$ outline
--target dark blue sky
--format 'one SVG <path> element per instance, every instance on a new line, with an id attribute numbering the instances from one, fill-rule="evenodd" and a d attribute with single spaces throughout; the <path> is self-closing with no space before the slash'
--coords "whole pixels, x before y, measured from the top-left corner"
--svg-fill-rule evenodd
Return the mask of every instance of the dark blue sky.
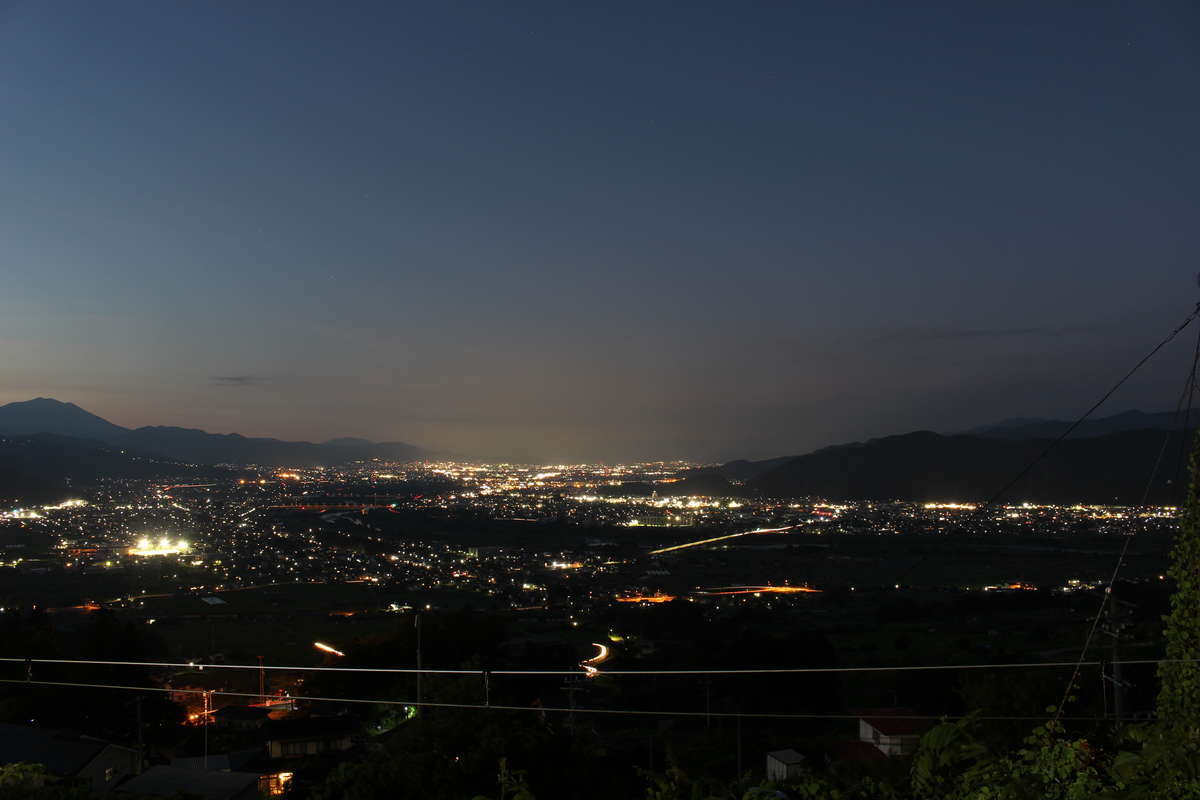
<path id="1" fill-rule="evenodd" d="M 1192 3 L 708 3 L 256 3 L 35 1 L 0 5 L 0 403 L 44 394 L 72 401 L 124 425 L 175 424 L 300 439 L 359 434 L 480 456 L 590 458 L 769 456 L 914 428 L 955 430 L 1013 415 L 1075 415 L 1181 318 L 1198 298 L 1200 158 L 1200 10 Z M 1191 353 L 1182 340 L 1115 399 L 1110 409 L 1171 407 Z"/>

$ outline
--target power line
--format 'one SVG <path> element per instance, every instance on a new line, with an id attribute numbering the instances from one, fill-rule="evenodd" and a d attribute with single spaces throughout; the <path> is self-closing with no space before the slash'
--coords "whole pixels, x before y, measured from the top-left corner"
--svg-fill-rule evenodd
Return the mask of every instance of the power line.
<path id="1" fill-rule="evenodd" d="M 599 675 L 620 677 L 657 676 L 758 675 L 781 674 L 879 673 L 883 672 L 1000 669 L 1062 668 L 1078 666 L 1097 666 L 1114 663 L 1131 664 L 1192 663 L 1200 659 L 1143 659 L 1116 662 L 1110 661 L 1083 661 L 918 665 L 855 667 L 819 667 L 723 669 L 658 669 L 636 670 L 600 670 Z M 84 659 L 47 659 L 0 657 L 0 663 L 109 666 L 162 667 L 186 668 L 200 671 L 205 669 L 268 670 L 302 672 L 376 673 L 383 674 L 437 674 L 480 677 L 491 676 L 579 676 L 585 674 L 582 669 L 508 670 L 468 669 L 447 670 L 427 668 L 418 670 L 409 668 L 298 666 L 226 664 L 204 664 L 196 662 L 151 662 Z"/>
<path id="2" fill-rule="evenodd" d="M 1188 412 L 1190 417 L 1191 397 L 1197 369 L 1200 364 L 1200 335 L 1198 335 L 1194 359 L 1184 389 L 1179 398 L 1172 419 L 1172 427 L 1163 430 L 1163 440 L 1154 464 L 1146 483 L 1140 503 L 1135 510 L 1140 510 L 1146 507 L 1156 478 L 1176 423 L 1180 420 L 1185 398 L 1188 399 Z M 1181 429 L 1178 433 L 1183 434 L 1185 429 Z"/>
<path id="3" fill-rule="evenodd" d="M 477 669 L 432 669 L 344 667 L 261 665 L 225 664 L 193 662 L 152 662 L 78 659 L 40 659 L 8 658 L 0 658 L 0 662 L 23 662 L 70 665 L 75 664 L 85 664 L 105 666 L 131 666 L 169 668 L 186 668 L 198 670 L 211 669 L 257 669 L 288 671 L 369 672 L 407 674 L 419 674 L 480 675 L 486 671 Z M 578 674 L 577 670 L 568 674 Z"/>
<path id="4" fill-rule="evenodd" d="M 1090 625 L 1072 676 L 1065 687 L 1062 699 L 1056 708 L 1054 718 L 1058 721 L 1065 705 L 1068 701 L 1106 607 L 1111 598 L 1113 589 L 1128 552 L 1133 536 L 1132 532 L 1126 535 L 1111 576 L 1103 592 L 1098 610 Z M 1189 418 L 1192 404 L 1192 394 L 1197 378 L 1197 370 L 1200 365 L 1200 334 L 1198 334 L 1193 360 L 1183 394 L 1178 401 L 1172 423 L 1177 421 L 1186 396 Z M 1163 444 L 1159 451 L 1144 490 L 1140 507 L 1145 507 L 1169 439 L 1170 430 L 1164 433 Z M 1143 363 L 1176 335 L 1200 313 L 1200 303 L 1194 312 L 1128 374 L 1117 386 L 1124 382 Z M 1115 387 L 1107 394 L 1112 394 Z"/>
<path id="5" fill-rule="evenodd" d="M 877 667 L 849 667 L 705 669 L 625 670 L 601 670 L 599 674 L 609 676 L 671 676 L 744 675 L 824 673 L 886 672 L 969 669 L 1040 667 L 1059 667 L 1072 666 L 1074 662 L 1039 662 L 1035 663 L 946 665 L 881 666 Z M 581 674 L 578 671 L 567 673 L 563 671 L 523 671 L 517 670 L 507 671 L 495 670 L 490 673 L 496 675 L 544 675 Z"/>
<path id="6" fill-rule="evenodd" d="M 1052 441 L 1013 478 L 980 507 L 979 512 L 994 504 L 1026 475 L 1059 444 L 1067 438 L 1077 428 L 1147 362 L 1200 315 L 1200 302 L 1195 309 L 1174 329 L 1139 361 L 1107 391 L 1081 416 L 1074 421 L 1065 431 Z"/>
<path id="7" fill-rule="evenodd" d="M 1179 407 L 1186 395 L 1187 401 L 1186 408 L 1179 431 L 1180 437 L 1180 443 L 1179 452 L 1172 481 L 1172 485 L 1177 487 L 1183 465 L 1187 455 L 1188 446 L 1187 433 L 1191 426 L 1191 419 L 1193 404 L 1197 388 L 1197 368 L 1200 364 L 1200 337 L 1198 335 L 1193 360 L 1193 368 L 1185 385 L 1184 392 L 1177 407 L 1177 418 Z"/>
<path id="8" fill-rule="evenodd" d="M 768 713 L 760 712 L 720 712 L 676 710 L 620 709 L 549 707 L 537 705 L 509 705 L 457 703 L 337 697 L 289 695 L 287 699 L 297 701 L 350 703 L 490 711 L 529 711 L 545 713 L 586 713 L 606 715 L 660 716 L 778 719 L 859 719 L 873 716 L 868 714 Z M 175 689 L 109 684 L 0 679 L 0 683 L 68 688 L 83 688 L 158 692 L 163 693 L 203 694 L 211 696 L 254 698 L 256 694 L 199 689 Z M 968 715 L 909 715 L 885 714 L 890 719 L 927 720 L 948 720 L 964 718 Z M 1043 716 L 980 716 L 973 718 L 984 721 L 1043 721 Z M 1070 717 L 1075 721 L 1091 720 L 1091 717 Z"/>

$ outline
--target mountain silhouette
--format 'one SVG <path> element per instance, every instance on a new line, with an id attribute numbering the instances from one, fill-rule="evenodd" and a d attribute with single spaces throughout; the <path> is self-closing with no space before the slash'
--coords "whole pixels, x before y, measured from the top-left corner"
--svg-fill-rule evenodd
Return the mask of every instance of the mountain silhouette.
<path id="1" fill-rule="evenodd" d="M 230 473 L 216 468 L 187 465 L 92 440 L 85 440 L 44 433 L 22 436 L 0 435 L 0 508 L 31 503 L 50 502 L 78 496 L 82 490 L 93 486 L 104 479 L 170 479 L 204 477 L 218 475 L 228 478 Z"/>
<path id="2" fill-rule="evenodd" d="M 1179 503 L 1186 456 L 1191 444 L 1190 431 L 1135 430 L 1062 441 L 1041 459 L 1050 439 L 1001 439 L 923 431 L 826 448 L 781 462 L 736 462 L 734 472 L 752 494 L 770 497 L 806 497 L 836 500 L 977 501 L 989 500 L 1034 461 L 1035 465 L 1000 498 L 999 502 L 1138 504 L 1145 498 L 1148 503 Z M 760 471 L 752 469 L 758 463 L 766 465 Z"/>
<path id="3" fill-rule="evenodd" d="M 1184 423 L 1184 415 L 1173 412 L 1146 413 L 1138 410 L 1129 410 L 1111 416 L 1084 421 L 1071 432 L 1071 438 L 1087 438 L 1134 430 L 1178 430 Z M 1054 439 L 1069 429 L 1072 423 L 1064 420 L 1032 419 L 1019 418 L 966 431 L 966 434 L 988 438 L 1017 439 Z M 1200 412 L 1193 412 L 1192 420 L 1200 420 Z"/>
<path id="4" fill-rule="evenodd" d="M 162 458 L 194 464 L 220 464 L 310 467 L 373 459 L 404 461 L 420 458 L 424 453 L 420 448 L 401 442 L 377 443 L 360 439 L 336 439 L 322 444 L 243 436 L 239 434 L 214 434 L 202 430 L 168 426 L 149 426 L 131 429 L 115 425 L 70 403 L 46 398 L 0 405 L 0 434 L 19 436 L 50 434 L 140 451 Z"/>
<path id="5" fill-rule="evenodd" d="M 36 398 L 31 400 L 11 403 L 0 407 L 0 432 L 12 435 L 26 435 L 42 433 L 50 433 L 62 436 L 110 442 L 129 431 L 68 402 L 62 402 L 48 398 Z"/>

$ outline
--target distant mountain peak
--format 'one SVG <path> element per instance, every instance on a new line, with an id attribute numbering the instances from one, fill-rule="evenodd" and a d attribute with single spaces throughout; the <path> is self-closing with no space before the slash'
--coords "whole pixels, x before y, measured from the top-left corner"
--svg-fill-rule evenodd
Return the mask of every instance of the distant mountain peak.
<path id="1" fill-rule="evenodd" d="M 4 407 L 14 406 L 16 407 L 35 408 L 43 408 L 47 409 L 56 408 L 65 408 L 74 409 L 85 413 L 90 414 L 72 402 L 66 401 L 61 401 L 54 398 L 44 397 L 37 397 L 26 401 L 20 401 L 8 404 Z"/>
<path id="2" fill-rule="evenodd" d="M 126 432 L 125 428 L 116 425 L 69 402 L 60 401 L 52 398 L 39 397 L 31 400 L 11 403 L 0 407 L 0 432 L 15 435 L 48 433 L 80 438 L 108 441 Z"/>

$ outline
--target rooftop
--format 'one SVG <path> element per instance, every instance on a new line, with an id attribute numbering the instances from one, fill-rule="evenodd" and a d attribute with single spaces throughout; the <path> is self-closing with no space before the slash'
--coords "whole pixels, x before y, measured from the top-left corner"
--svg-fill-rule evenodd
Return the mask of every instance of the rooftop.
<path id="1" fill-rule="evenodd" d="M 143 773 L 120 785 L 120 791 L 133 794 L 160 795 L 166 797 L 184 794 L 208 800 L 233 800 L 244 797 L 257 797 L 259 774 L 254 772 L 201 771 L 179 767 L 161 765 L 151 767 Z"/>

